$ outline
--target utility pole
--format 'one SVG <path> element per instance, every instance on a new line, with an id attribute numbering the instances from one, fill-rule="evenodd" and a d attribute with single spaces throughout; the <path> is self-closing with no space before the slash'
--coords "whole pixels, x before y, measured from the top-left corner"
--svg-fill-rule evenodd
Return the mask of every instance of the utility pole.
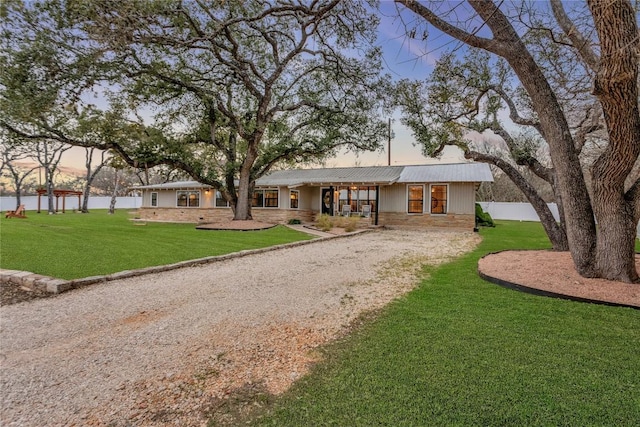
<path id="1" fill-rule="evenodd" d="M 391 118 L 389 118 L 388 121 L 388 166 L 392 165 L 391 164 Z"/>

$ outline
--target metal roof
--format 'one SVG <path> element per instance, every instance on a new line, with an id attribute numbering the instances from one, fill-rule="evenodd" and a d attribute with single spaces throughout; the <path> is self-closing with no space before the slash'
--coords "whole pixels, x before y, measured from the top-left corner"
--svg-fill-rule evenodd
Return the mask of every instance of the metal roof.
<path id="1" fill-rule="evenodd" d="M 138 189 L 173 189 L 178 190 L 185 189 L 183 190 L 206 188 L 210 188 L 210 186 L 201 183 L 196 181 L 180 181 L 176 182 L 172 182 L 160 184 L 156 184 L 135 186 L 131 188 Z"/>
<path id="2" fill-rule="evenodd" d="M 359 167 L 341 168 L 307 169 L 287 170 L 273 171 L 261 178 L 257 180 L 256 185 L 263 186 L 286 186 L 293 187 L 305 185 L 338 184 L 366 184 L 370 185 L 385 184 L 391 184 L 397 181 L 403 170 L 403 166 L 387 166 L 385 167 Z"/>
<path id="3" fill-rule="evenodd" d="M 489 165 L 485 163 L 458 163 L 454 164 L 437 164 L 417 166 L 405 166 L 403 171 L 398 181 L 402 183 L 421 182 L 493 182 L 493 177 Z"/>
<path id="4" fill-rule="evenodd" d="M 489 166 L 484 163 L 459 163 L 455 164 L 437 164 L 406 166 L 390 166 L 356 167 L 313 169 L 298 169 L 273 171 L 257 180 L 256 185 L 262 187 L 279 186 L 296 187 L 307 185 L 390 185 L 397 182 L 401 183 L 422 182 L 492 182 L 493 178 Z M 189 189 L 210 188 L 210 186 L 194 181 L 183 181 L 155 185 L 137 186 L 136 189 Z"/>

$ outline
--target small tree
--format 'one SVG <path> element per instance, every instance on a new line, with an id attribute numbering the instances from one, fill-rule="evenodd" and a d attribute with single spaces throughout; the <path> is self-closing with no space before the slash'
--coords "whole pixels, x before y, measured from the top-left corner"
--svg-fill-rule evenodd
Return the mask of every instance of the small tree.
<path id="1" fill-rule="evenodd" d="M 10 143 L 2 143 L 0 146 L 0 150 L 2 154 L 0 161 L 0 171 L 7 173 L 2 175 L 4 175 L 9 177 L 13 183 L 16 199 L 16 210 L 21 204 L 21 196 L 23 192 L 23 186 L 26 180 L 39 166 L 29 167 L 30 166 L 24 167 L 19 165 L 18 162 L 29 158 L 30 154 L 23 146 Z"/>
<path id="2" fill-rule="evenodd" d="M 55 212 L 53 197 L 54 183 L 59 164 L 64 153 L 72 147 L 66 144 L 55 141 L 31 141 L 26 147 L 34 151 L 32 155 L 41 167 L 44 172 L 44 176 L 45 180 L 44 184 L 47 191 L 47 199 L 48 213 L 51 214 Z"/>
<path id="3" fill-rule="evenodd" d="M 106 157 L 107 153 L 104 151 L 100 151 L 100 161 L 97 165 L 93 166 L 93 157 L 97 150 L 92 147 L 85 147 L 85 165 L 86 173 L 84 182 L 83 195 L 81 210 L 84 213 L 88 213 L 88 203 L 93 182 L 98 174 L 107 163 L 108 159 Z"/>

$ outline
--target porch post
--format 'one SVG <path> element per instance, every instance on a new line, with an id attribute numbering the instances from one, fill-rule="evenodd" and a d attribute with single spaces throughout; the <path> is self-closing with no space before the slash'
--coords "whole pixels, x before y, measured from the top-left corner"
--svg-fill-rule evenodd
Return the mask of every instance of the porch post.
<path id="1" fill-rule="evenodd" d="M 377 226 L 378 226 L 379 199 L 380 187 L 379 185 L 376 185 L 376 190 L 375 209 L 375 221 L 374 225 Z"/>
<path id="2" fill-rule="evenodd" d="M 330 186 L 329 189 L 330 194 L 331 196 L 330 200 L 331 200 L 330 204 L 331 216 L 335 216 L 336 212 L 335 207 L 335 190 L 334 186 Z"/>

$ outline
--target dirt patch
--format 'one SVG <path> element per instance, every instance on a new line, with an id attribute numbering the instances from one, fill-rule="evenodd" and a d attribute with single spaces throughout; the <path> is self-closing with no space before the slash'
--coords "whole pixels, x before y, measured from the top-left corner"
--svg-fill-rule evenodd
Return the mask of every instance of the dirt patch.
<path id="1" fill-rule="evenodd" d="M 9 305 L 41 298 L 52 297 L 50 296 L 56 295 L 43 290 L 33 290 L 13 282 L 0 282 L 0 306 Z"/>

